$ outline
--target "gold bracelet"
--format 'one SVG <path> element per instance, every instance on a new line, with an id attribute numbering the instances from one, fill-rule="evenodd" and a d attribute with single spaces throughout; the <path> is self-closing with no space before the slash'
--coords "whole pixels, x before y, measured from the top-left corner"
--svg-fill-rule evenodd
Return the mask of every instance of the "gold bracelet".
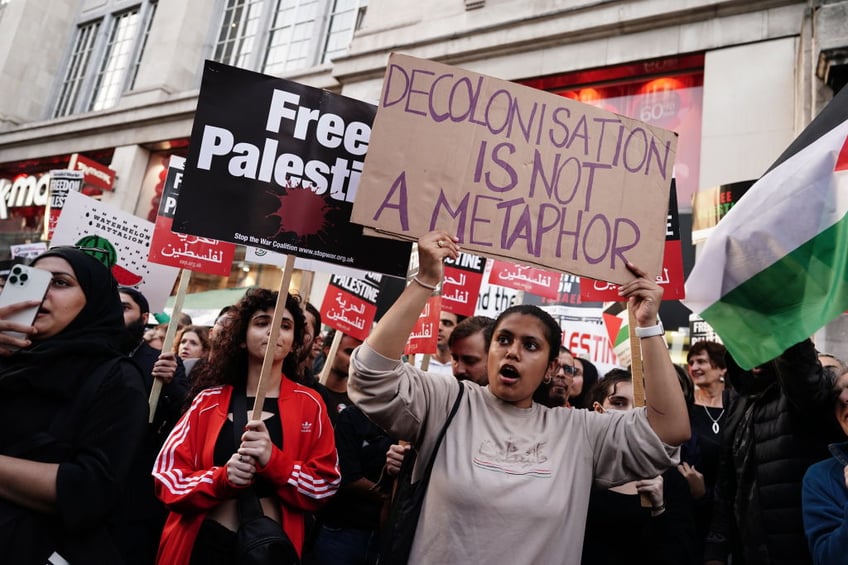
<path id="1" fill-rule="evenodd" d="M 423 282 L 418 278 L 417 274 L 412 276 L 412 280 L 416 283 L 422 287 L 431 291 L 436 291 L 438 287 L 438 285 L 430 285 Z"/>

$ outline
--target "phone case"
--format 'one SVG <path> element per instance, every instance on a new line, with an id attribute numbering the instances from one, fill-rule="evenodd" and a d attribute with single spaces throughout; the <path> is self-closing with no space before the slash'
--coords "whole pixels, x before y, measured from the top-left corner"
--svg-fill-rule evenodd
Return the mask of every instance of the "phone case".
<path id="1" fill-rule="evenodd" d="M 30 300 L 36 300 L 41 302 L 44 298 L 54 275 L 48 271 L 24 265 L 14 265 L 7 278 L 5 285 L 0 293 L 0 307 Z M 38 312 L 40 305 L 17 312 L 5 318 L 8 321 L 12 321 L 28 325 L 32 325 Z M 22 333 L 9 331 L 6 334 L 23 337 Z"/>

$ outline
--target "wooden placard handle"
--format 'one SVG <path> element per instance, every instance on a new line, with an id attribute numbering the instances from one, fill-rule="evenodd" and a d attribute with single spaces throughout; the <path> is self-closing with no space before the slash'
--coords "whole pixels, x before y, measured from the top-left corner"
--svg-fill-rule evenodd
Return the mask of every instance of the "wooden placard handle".
<path id="1" fill-rule="evenodd" d="M 263 385 L 267 382 L 274 363 L 274 354 L 280 330 L 280 326 L 288 294 L 288 290 L 292 275 L 295 256 L 289 253 L 286 258 L 271 325 L 269 338 L 257 387 L 255 401 L 251 417 L 252 420 L 260 420 L 266 392 Z"/>
<path id="2" fill-rule="evenodd" d="M 181 269 L 180 276 L 180 280 L 172 312 L 163 342 L 161 352 L 169 351 L 172 347 L 179 322 L 179 318 L 182 312 L 182 308 L 191 276 L 192 271 L 187 269 Z M 162 381 L 158 379 L 154 378 L 148 402 L 149 404 L 149 416 L 148 423 L 152 423 L 161 392 L 162 386 Z"/>
<path id="3" fill-rule="evenodd" d="M 627 307 L 628 312 L 629 328 L 629 340 L 631 351 L 631 364 L 632 384 L 635 407 L 641 407 L 645 406 L 645 392 L 640 339 L 635 333 L 636 323 L 636 316 L 629 301 Z"/>

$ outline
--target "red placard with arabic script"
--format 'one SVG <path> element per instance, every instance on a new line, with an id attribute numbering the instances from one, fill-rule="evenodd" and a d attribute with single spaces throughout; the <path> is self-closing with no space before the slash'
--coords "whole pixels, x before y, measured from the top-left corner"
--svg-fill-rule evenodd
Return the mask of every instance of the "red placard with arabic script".
<path id="1" fill-rule="evenodd" d="M 432 296 L 428 300 L 417 321 L 410 335 L 403 353 L 409 355 L 422 353 L 427 354 L 435 354 L 437 351 L 437 346 L 441 308 L 441 296 Z"/>
<path id="2" fill-rule="evenodd" d="M 444 276 L 441 293 L 442 302 L 441 306 L 442 310 L 464 316 L 474 316 L 487 259 L 479 256 L 460 252 L 458 260 L 446 259 L 444 265 Z"/>
<path id="3" fill-rule="evenodd" d="M 365 280 L 349 276 L 333 274 L 326 290 L 320 311 L 322 320 L 327 325 L 337 330 L 363 341 L 369 335 L 377 309 L 376 304 L 380 289 L 380 281 L 381 275 L 370 272 Z"/>
<path id="4" fill-rule="evenodd" d="M 234 244 L 198 236 L 176 233 L 172 231 L 174 213 L 177 206 L 180 185 L 182 181 L 184 159 L 179 157 L 171 157 L 167 175 L 151 241 L 148 258 L 150 262 L 222 276 L 230 276 L 235 248 Z"/>
<path id="5" fill-rule="evenodd" d="M 533 267 L 523 266 L 495 259 L 489 277 L 489 284 L 493 284 L 524 291 L 536 295 L 549 298 L 556 298 L 559 289 L 561 274 Z"/>
<path id="6" fill-rule="evenodd" d="M 656 282 L 664 289 L 663 300 L 679 300 L 685 297 L 684 277 L 682 261 L 681 241 L 666 241 L 662 272 L 656 278 Z M 620 301 L 621 297 L 618 293 L 618 284 L 582 278 L 580 284 L 580 298 L 586 302 L 601 302 Z"/>

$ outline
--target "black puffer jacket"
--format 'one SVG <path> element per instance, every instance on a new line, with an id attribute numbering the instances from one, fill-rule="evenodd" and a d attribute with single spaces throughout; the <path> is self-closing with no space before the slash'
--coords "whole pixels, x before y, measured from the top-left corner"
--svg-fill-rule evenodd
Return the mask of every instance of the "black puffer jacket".
<path id="1" fill-rule="evenodd" d="M 828 457 L 827 446 L 836 433 L 830 418 L 832 385 L 823 374 L 812 341 L 806 340 L 786 350 L 781 356 L 761 367 L 759 374 L 741 369 L 728 354 L 727 361 L 729 379 L 737 393 L 729 404 L 717 485 L 712 526 L 705 546 L 705 559 L 726 562 L 730 551 L 734 556 L 734 564 L 758 565 L 763 564 L 786 565 L 811 563 L 803 528 L 801 509 L 801 483 L 806 470 L 811 464 Z"/>

